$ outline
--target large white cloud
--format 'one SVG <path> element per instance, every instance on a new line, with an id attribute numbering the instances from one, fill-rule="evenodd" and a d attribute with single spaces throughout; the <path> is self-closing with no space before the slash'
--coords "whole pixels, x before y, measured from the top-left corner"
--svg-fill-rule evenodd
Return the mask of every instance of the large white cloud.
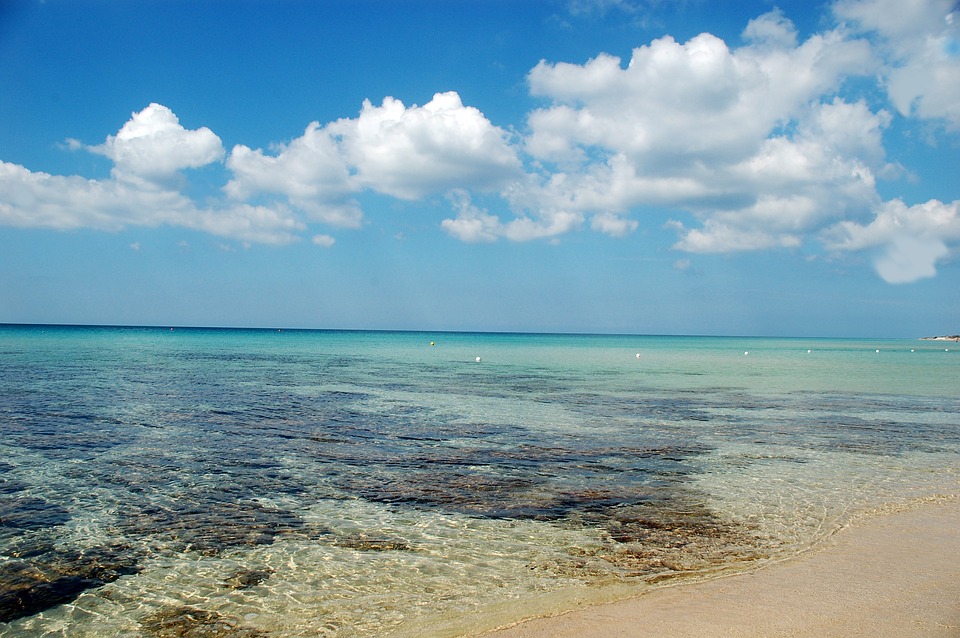
<path id="1" fill-rule="evenodd" d="M 355 228 L 361 226 L 362 214 L 360 207 L 349 197 L 358 189 L 342 156 L 336 141 L 327 129 L 313 121 L 301 136 L 281 147 L 276 155 L 267 155 L 261 149 L 253 150 L 243 145 L 234 146 L 227 160 L 227 166 L 234 175 L 223 189 L 233 200 L 244 201 L 264 193 L 282 195 L 294 206 L 305 211 L 312 219 L 336 226 Z"/>
<path id="2" fill-rule="evenodd" d="M 725 186 L 729 193 L 740 193 L 726 205 L 701 206 L 693 202 L 687 206 L 706 222 L 701 229 L 688 229 L 676 222 L 672 223 L 682 236 L 675 248 L 692 252 L 726 252 L 800 246 L 808 233 L 844 216 L 866 214 L 880 201 L 875 190 L 877 172 L 896 170 L 884 162 L 881 134 L 890 119 L 886 113 L 873 114 L 862 102 L 851 104 L 835 99 L 832 103 L 816 105 L 799 123 L 795 135 L 770 137 L 755 155 L 743 162 L 718 170 L 711 181 L 716 191 Z M 732 205 L 738 200 L 747 200 L 745 206 Z"/>
<path id="3" fill-rule="evenodd" d="M 269 153 L 240 144 L 233 148 L 225 164 L 232 176 L 223 189 L 228 199 L 200 206 L 183 193 L 182 171 L 218 161 L 225 155 L 220 139 L 209 128 L 185 129 L 171 109 L 155 103 L 132 115 L 116 135 L 109 135 L 103 144 L 88 146 L 71 139 L 69 146 L 108 156 L 114 163 L 109 180 L 88 180 L 78 176 L 58 176 L 32 172 L 24 167 L 5 163 L 0 180 L 0 224 L 64 229 L 84 227 L 113 231 L 133 225 L 176 225 L 252 242 L 289 243 L 312 221 L 343 227 L 361 227 L 363 214 L 353 196 L 364 188 L 407 200 L 457 189 L 492 191 L 522 176 L 522 164 L 505 131 L 491 124 L 477 108 L 464 106 L 455 92 L 437 94 L 423 106 L 407 106 L 388 96 L 378 108 L 365 101 L 360 116 L 327 124 L 311 123 L 301 136 Z M 318 245 L 331 245 L 332 238 L 319 234 Z"/>
<path id="4" fill-rule="evenodd" d="M 223 160 L 224 150 L 219 137 L 207 128 L 185 129 L 169 108 L 151 103 L 99 145 L 70 144 L 109 157 L 114 164 L 110 179 L 96 180 L 34 172 L 13 164 L 0 164 L 0 225 L 114 230 L 135 225 L 175 225 L 251 242 L 282 244 L 312 236 L 316 246 L 333 247 L 335 238 L 309 228 L 312 224 L 361 229 L 364 191 L 410 201 L 446 194 L 453 214 L 438 223 L 450 236 L 465 242 L 548 240 L 582 228 L 621 238 L 645 224 L 672 227 L 678 235 L 674 249 L 695 253 L 799 248 L 816 239 L 833 252 L 868 251 L 884 280 L 901 283 L 932 275 L 956 242 L 956 204 L 882 202 L 877 181 L 907 173 L 888 157 L 883 140 L 898 117 L 934 120 L 960 131 L 960 48 L 957 17 L 949 0 L 836 0 L 832 14 L 842 24 L 803 39 L 786 15 L 775 9 L 747 23 L 738 47 L 705 32 L 681 44 L 669 35 L 634 49 L 627 64 L 605 53 L 581 64 L 541 61 L 528 73 L 529 92 L 543 103 L 528 114 L 523 136 L 496 125 L 454 92 L 438 93 L 420 107 L 386 96 L 378 106 L 367 99 L 356 116 L 309 124 L 299 137 L 265 151 L 237 143 L 226 157 L 227 180 L 220 194 L 201 204 L 187 196 L 191 170 Z M 876 101 L 886 93 L 888 108 Z"/>
<path id="5" fill-rule="evenodd" d="M 777 125 L 798 116 L 810 102 L 839 84 L 848 74 L 868 72 L 871 59 L 867 42 L 844 39 L 838 32 L 814 36 L 796 47 L 786 21 L 777 13 L 760 21 L 769 26 L 749 30 L 753 37 L 765 39 L 731 51 L 722 40 L 709 34 L 700 35 L 681 45 L 668 36 L 636 49 L 625 69 L 619 58 L 603 54 L 583 65 L 541 62 L 528 74 L 532 94 L 553 100 L 553 105 L 533 112 L 528 120 L 531 131 L 526 148 L 533 156 L 546 160 L 564 162 L 587 159 L 594 148 L 623 153 L 645 170 L 681 169 L 691 161 L 730 162 L 750 156 Z"/>
<path id="6" fill-rule="evenodd" d="M 15 164 L 0 162 L 0 224 L 18 227 L 69 230 L 84 228 L 108 231 L 118 231 L 131 226 L 159 227 L 164 225 L 182 227 L 249 242 L 281 244 L 291 243 L 305 226 L 283 207 L 250 206 L 245 204 L 210 207 L 199 207 L 190 199 L 178 192 L 161 188 L 150 188 L 120 180 L 89 180 L 75 176 L 58 176 L 32 171 Z"/>
<path id="7" fill-rule="evenodd" d="M 405 107 L 401 101 L 387 97 L 378 108 L 365 100 L 359 118 L 339 120 L 328 127 L 331 133 L 339 138 L 344 158 L 351 167 L 355 167 L 357 182 L 364 187 L 403 199 L 416 199 L 430 193 L 443 192 L 456 188 L 485 190 L 496 189 L 521 173 L 521 163 L 516 151 L 508 142 L 506 132 L 495 126 L 476 108 L 463 105 L 457 92 L 437 93 L 423 106 Z"/>
<path id="8" fill-rule="evenodd" d="M 840 222 L 825 231 L 824 240 L 827 246 L 837 251 L 855 251 L 868 250 L 874 254 L 874 265 L 879 275 L 888 283 L 907 283 L 935 275 L 937 263 L 948 257 L 950 253 L 947 243 L 960 241 L 960 200 L 949 204 L 934 200 L 910 207 L 900 200 L 892 200 L 879 207 L 874 220 L 865 225 L 849 221 Z"/>
<path id="9" fill-rule="evenodd" d="M 181 126 L 177 117 L 170 109 L 160 104 L 153 103 L 141 111 L 133 113 L 130 119 L 115 136 L 108 136 L 104 144 L 88 147 L 91 151 L 105 155 L 114 161 L 113 175 L 118 179 L 136 180 L 141 179 L 155 180 L 169 177 L 181 169 L 200 167 L 223 158 L 224 151 L 221 141 L 211 130 L 205 127 L 194 130 L 187 130 Z"/>
<path id="10" fill-rule="evenodd" d="M 879 37 L 880 45 L 885 51 L 888 62 L 883 71 L 886 81 L 886 87 L 891 100 L 901 114 L 943 120 L 949 128 L 960 131 L 960 14 L 954 0 L 840 0 L 834 4 L 834 12 L 841 18 L 850 21 L 861 30 L 874 33 Z"/>
<path id="11" fill-rule="evenodd" d="M 178 180 L 172 179 L 185 169 L 200 167 L 220 159 L 224 153 L 220 139 L 206 127 L 189 131 L 180 125 L 177 117 L 165 106 L 153 104 L 134 114 L 116 135 L 108 136 L 103 144 L 85 147 L 75 142 L 70 146 L 105 155 L 114 161 L 110 179 L 88 179 L 78 176 L 62 176 L 33 171 L 16 164 L 0 162 L 0 225 L 63 230 L 86 228 L 115 232 L 132 226 L 176 226 L 248 242 L 283 244 L 293 242 L 304 225 L 285 205 L 257 206 L 244 203 L 217 203 L 201 206 L 180 191 Z"/>
<path id="12" fill-rule="evenodd" d="M 449 234 L 463 241 L 471 243 L 496 241 L 499 237 L 515 241 L 525 241 L 554 237 L 568 232 L 583 225 L 584 217 L 582 213 L 560 210 L 541 210 L 536 216 L 521 216 L 504 223 L 500 218 L 473 204 L 467 192 L 458 190 L 450 193 L 450 199 L 457 214 L 455 218 L 442 220 L 441 227 Z M 601 231 L 613 235 L 621 235 L 634 227 L 632 221 L 603 218 L 598 223 L 607 225 Z"/>
<path id="13" fill-rule="evenodd" d="M 799 44 L 795 27 L 779 10 L 750 21 L 744 32 L 745 45 L 733 50 L 717 37 L 704 33 L 682 44 L 667 36 L 635 49 L 626 67 L 615 56 L 601 55 L 583 64 L 541 62 L 528 74 L 532 94 L 549 99 L 552 104 L 530 113 L 526 151 L 556 168 L 508 195 L 515 209 L 557 211 L 594 215 L 593 229 L 620 236 L 633 228 L 626 216 L 638 209 L 667 207 L 693 213 L 704 225 L 690 230 L 677 221 L 671 224 L 682 234 L 677 249 L 699 252 L 724 252 L 800 245 L 806 231 L 859 207 L 864 210 L 873 204 L 875 173 L 887 170 L 881 134 L 890 116 L 871 112 L 863 102 L 849 103 L 830 96 L 850 76 L 870 73 L 877 65 L 867 40 L 847 38 L 840 30 L 817 34 Z"/>
<path id="14" fill-rule="evenodd" d="M 365 100 L 358 118 L 345 118 L 323 126 L 316 122 L 309 125 L 302 136 L 283 146 L 273 155 L 241 145 L 235 146 L 226 163 L 234 175 L 224 189 L 234 200 L 245 200 L 265 193 L 284 196 L 294 207 L 304 210 L 314 219 L 338 226 L 359 227 L 363 216 L 359 206 L 349 197 L 365 188 L 405 200 L 418 199 L 430 194 L 466 189 L 483 191 L 499 188 L 521 175 L 522 166 L 516 149 L 509 144 L 506 132 L 495 126 L 476 108 L 464 106 L 457 93 L 437 93 L 423 106 L 406 106 L 399 100 L 387 96 L 379 107 Z"/>
<path id="15" fill-rule="evenodd" d="M 672 220 L 667 223 L 680 234 L 674 247 L 687 252 L 724 252 L 800 247 L 829 227 L 821 236 L 831 249 L 881 250 L 876 262 L 879 274 L 888 281 L 909 281 L 933 273 L 936 262 L 949 254 L 947 243 L 958 240 L 951 232 L 919 232 L 888 224 L 884 215 L 889 214 L 877 193 L 877 179 L 904 174 L 900 167 L 887 161 L 882 137 L 894 118 L 884 110 L 872 110 L 864 100 L 848 101 L 836 96 L 841 86 L 851 77 L 885 73 L 892 104 L 902 116 L 937 117 L 953 122 L 960 106 L 960 76 L 956 75 L 959 48 L 949 2 L 910 0 L 901 21 L 897 9 L 902 5 L 885 0 L 839 1 L 835 13 L 856 25 L 814 35 L 799 43 L 796 28 L 778 9 L 749 22 L 743 34 L 745 45 L 735 49 L 708 33 L 681 44 L 668 36 L 634 50 L 625 67 L 617 57 L 601 55 L 583 64 L 540 62 L 529 74 L 531 93 L 551 101 L 530 114 L 524 150 L 549 166 L 540 176 L 505 194 L 515 209 L 594 216 L 593 229 L 616 234 L 631 213 L 663 209 L 691 214 L 700 226 Z M 865 219 L 877 210 L 887 211 L 866 227 L 840 220 Z M 875 245 L 861 239 L 889 228 L 891 234 Z M 857 34 L 879 33 L 884 46 Z M 837 242 L 842 230 L 861 241 Z M 932 202 L 925 206 L 950 206 Z"/>

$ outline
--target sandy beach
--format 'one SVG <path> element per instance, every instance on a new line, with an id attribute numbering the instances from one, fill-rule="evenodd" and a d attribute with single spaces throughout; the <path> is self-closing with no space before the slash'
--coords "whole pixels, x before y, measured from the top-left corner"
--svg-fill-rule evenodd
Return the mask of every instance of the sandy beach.
<path id="1" fill-rule="evenodd" d="M 487 634 L 493 638 L 632 637 L 850 637 L 960 637 L 960 499 L 933 499 L 906 508 L 863 516 L 835 534 L 813 550 L 798 557 L 738 575 L 660 589 L 630 600 L 578 609 L 552 617 L 534 619 Z"/>

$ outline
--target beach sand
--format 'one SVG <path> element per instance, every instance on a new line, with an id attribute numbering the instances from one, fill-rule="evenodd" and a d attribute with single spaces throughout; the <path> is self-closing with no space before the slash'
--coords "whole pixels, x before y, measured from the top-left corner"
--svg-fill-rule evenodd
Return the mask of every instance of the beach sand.
<path id="1" fill-rule="evenodd" d="M 850 637 L 960 637 L 960 499 L 932 499 L 906 508 L 863 516 L 803 555 L 749 572 L 695 583 L 662 588 L 632 599 L 580 609 L 552 617 L 534 619 L 487 634 L 490 638 L 637 637 Z"/>

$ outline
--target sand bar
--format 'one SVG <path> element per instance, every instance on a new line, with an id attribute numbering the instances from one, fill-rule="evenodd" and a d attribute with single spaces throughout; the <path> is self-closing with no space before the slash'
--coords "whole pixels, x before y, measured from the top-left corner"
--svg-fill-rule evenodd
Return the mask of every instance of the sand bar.
<path id="1" fill-rule="evenodd" d="M 902 510 L 866 516 L 833 535 L 815 549 L 796 558 L 737 575 L 659 589 L 633 599 L 579 609 L 557 616 L 533 619 L 489 634 L 490 638 L 637 637 L 841 637 L 856 636 L 885 637 L 960 637 L 960 499 L 934 499 Z"/>

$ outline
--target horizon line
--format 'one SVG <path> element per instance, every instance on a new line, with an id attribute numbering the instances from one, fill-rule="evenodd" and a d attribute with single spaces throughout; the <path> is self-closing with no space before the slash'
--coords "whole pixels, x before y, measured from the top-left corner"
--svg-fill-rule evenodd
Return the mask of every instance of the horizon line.
<path id="1" fill-rule="evenodd" d="M 578 336 L 643 337 L 733 338 L 780 339 L 840 339 L 873 340 L 931 339 L 953 335 L 935 335 L 916 337 L 882 337 L 838 335 L 828 336 L 802 335 L 715 334 L 695 333 L 649 333 L 527 330 L 490 330 L 445 328 L 439 329 L 404 328 L 357 328 L 270 326 L 214 325 L 164 324 L 115 324 L 93 323 L 63 323 L 0 321 L 0 327 L 100 328 L 119 329 L 190 330 L 253 331 L 274 332 L 292 331 L 307 332 L 361 332 L 406 333 L 471 334 Z"/>

